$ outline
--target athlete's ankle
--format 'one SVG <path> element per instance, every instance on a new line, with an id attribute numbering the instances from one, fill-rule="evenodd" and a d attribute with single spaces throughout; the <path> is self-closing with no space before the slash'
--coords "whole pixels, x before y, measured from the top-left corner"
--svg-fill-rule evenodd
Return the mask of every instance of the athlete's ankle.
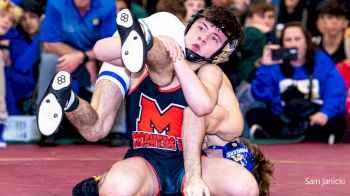
<path id="1" fill-rule="evenodd" d="M 64 111 L 67 112 L 71 112 L 77 109 L 79 105 L 79 98 L 71 89 L 71 94 L 69 100 L 64 108 Z"/>

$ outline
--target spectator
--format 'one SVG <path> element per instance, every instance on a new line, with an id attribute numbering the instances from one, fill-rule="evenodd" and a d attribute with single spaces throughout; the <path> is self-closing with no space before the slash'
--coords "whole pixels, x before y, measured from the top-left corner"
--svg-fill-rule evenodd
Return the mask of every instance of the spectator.
<path id="1" fill-rule="evenodd" d="M 167 12 L 171 13 L 177 17 L 178 19 L 184 23 L 186 23 L 186 15 L 187 11 L 184 5 L 183 1 L 164 0 L 159 0 L 157 4 L 156 11 L 159 12 Z"/>
<path id="2" fill-rule="evenodd" d="M 7 93 L 6 92 L 6 97 L 9 115 L 16 115 L 33 114 L 33 105 L 32 101 L 34 93 L 34 89 L 36 84 L 36 74 L 35 72 L 40 59 L 40 44 L 38 35 L 40 24 L 40 17 L 43 15 L 44 11 L 40 4 L 33 0 L 25 0 L 20 5 L 24 12 L 24 14 L 19 23 L 17 30 L 10 38 L 10 47 L 11 65 L 5 69 Z"/>
<path id="3" fill-rule="evenodd" d="M 198 11 L 205 8 L 206 7 L 206 3 L 205 0 L 185 0 L 184 3 L 185 9 L 186 7 L 186 12 L 185 23 L 187 23 L 190 18 L 193 14 L 197 13 L 197 11 Z"/>
<path id="4" fill-rule="evenodd" d="M 282 0 L 280 4 L 279 11 L 278 20 L 277 24 L 278 23 L 284 24 L 290 21 L 299 21 L 304 23 L 302 24 L 306 24 L 307 18 L 307 11 L 305 5 L 305 1 L 303 0 Z"/>
<path id="5" fill-rule="evenodd" d="M 349 58 L 337 64 L 337 68 L 341 74 L 346 83 L 346 89 L 347 95 L 346 104 L 345 117 L 347 124 L 347 129 L 350 129 L 350 60 Z"/>
<path id="6" fill-rule="evenodd" d="M 275 16 L 274 9 L 271 5 L 264 2 L 260 2 L 258 3 L 254 3 L 250 6 L 246 20 L 244 31 L 244 35 L 245 35 L 241 51 L 241 61 L 239 65 L 240 77 L 240 81 L 246 81 L 250 82 L 256 68 L 255 63 L 262 55 L 263 48 L 267 41 L 268 32 L 269 34 L 273 31 L 275 23 Z M 270 43 L 276 43 L 271 39 Z M 273 38 L 274 41 L 277 38 Z"/>
<path id="7" fill-rule="evenodd" d="M 243 116 L 245 116 L 246 112 L 252 108 L 261 107 L 262 103 L 256 101 L 251 94 L 251 87 L 250 83 L 259 64 L 259 61 L 262 55 L 263 48 L 267 42 L 268 38 L 273 31 L 275 22 L 275 17 L 274 8 L 270 4 L 263 2 L 258 2 L 251 5 L 249 9 L 244 30 L 244 40 L 239 52 L 240 59 L 238 69 L 239 75 L 239 79 L 238 77 L 240 83 L 236 91 L 237 96 Z M 245 125 L 243 136 L 248 138 L 249 127 Z"/>
<path id="8" fill-rule="evenodd" d="M 347 18 L 347 13 L 345 7 L 341 5 L 337 4 L 333 3 L 329 3 L 324 6 L 320 13 L 319 18 L 319 26 L 323 29 L 319 31 L 322 32 L 322 36 L 319 45 L 318 43 L 319 48 L 329 55 L 335 64 L 340 62 L 346 59 L 346 55 L 345 55 L 343 38 L 344 32 L 347 27 L 349 22 Z"/>
<path id="9" fill-rule="evenodd" d="M 117 13 L 124 9 L 130 9 L 131 7 L 131 2 L 128 0 L 116 0 L 116 3 Z"/>
<path id="10" fill-rule="evenodd" d="M 347 96 L 345 110 L 345 118 L 347 123 L 347 127 L 348 131 L 346 135 L 348 136 L 347 139 L 350 139 L 349 137 L 350 123 L 350 28 L 346 30 L 344 39 L 346 48 L 347 48 L 346 53 L 347 58 L 343 61 L 337 64 L 337 68 L 342 76 L 346 84 L 346 88 Z"/>
<path id="11" fill-rule="evenodd" d="M 211 5 L 219 7 L 225 7 L 226 8 L 229 4 L 229 0 L 211 0 Z"/>
<path id="12" fill-rule="evenodd" d="M 134 2 L 134 0 L 126 0 L 127 3 L 130 4 L 132 12 L 135 13 L 136 17 L 139 18 L 144 18 L 148 16 L 148 14 L 145 8 L 140 5 L 139 4 Z M 153 1 L 155 0 L 151 0 Z"/>
<path id="13" fill-rule="evenodd" d="M 345 131 L 345 122 L 343 116 L 346 94 L 344 81 L 331 60 L 325 53 L 321 51 L 315 52 L 311 40 L 311 36 L 301 23 L 297 22 L 287 23 L 282 32 L 281 42 L 281 47 L 295 47 L 298 51 L 297 60 L 272 60 L 270 50 L 280 48 L 276 45 L 268 45 L 264 47 L 262 62 L 252 83 L 252 93 L 255 99 L 263 102 L 268 103 L 268 107 L 261 109 L 253 109 L 248 112 L 246 116 L 248 124 L 251 126 L 251 134 L 255 137 L 263 135 L 268 137 L 281 138 L 298 138 L 304 135 L 307 140 L 325 141 L 328 139 L 329 143 L 339 142 L 342 138 Z M 297 96 L 303 100 L 298 106 L 294 101 L 294 106 L 295 112 L 293 118 L 287 112 L 287 106 L 291 106 L 291 102 L 296 100 Z M 303 122 L 301 129 L 293 129 L 288 125 L 299 125 Z M 306 103 L 304 97 L 308 97 L 311 102 L 307 102 L 310 107 L 302 104 Z M 286 114 L 293 123 L 289 123 L 286 119 Z M 289 99 L 287 99 L 287 93 L 289 93 Z M 299 132 L 291 132 L 295 130 Z M 305 119 L 302 118 L 304 114 Z"/>
<path id="14" fill-rule="evenodd" d="M 10 2 L 4 1 L 0 1 L 0 59 L 0 148 L 4 148 L 7 146 L 5 141 L 3 139 L 3 134 L 5 127 L 5 122 L 8 116 L 8 113 L 6 101 L 6 86 L 7 82 L 5 80 L 5 69 L 11 65 L 9 50 L 9 45 L 10 43 L 7 37 L 5 36 L 13 26 L 17 24 L 22 14 L 22 10 L 14 4 Z"/>
<path id="15" fill-rule="evenodd" d="M 53 76 L 57 71 L 64 70 L 73 74 L 73 88 L 75 92 L 88 99 L 91 94 L 85 89 L 96 81 L 97 73 L 96 59 L 92 49 L 95 43 L 100 39 L 112 36 L 116 30 L 116 4 L 115 0 L 67 0 L 63 1 L 49 0 L 46 7 L 46 13 L 43 22 L 40 36 L 43 43 L 43 52 L 41 56 L 41 62 L 39 67 L 38 90 L 37 103 L 39 103 Z"/>

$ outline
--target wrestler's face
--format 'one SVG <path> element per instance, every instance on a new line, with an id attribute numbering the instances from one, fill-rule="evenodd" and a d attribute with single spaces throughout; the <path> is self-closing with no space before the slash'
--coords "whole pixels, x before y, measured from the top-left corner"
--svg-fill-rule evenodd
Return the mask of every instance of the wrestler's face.
<path id="1" fill-rule="evenodd" d="M 7 12 L 0 12 L 0 35 L 5 35 L 10 29 L 13 25 L 14 21 L 14 18 Z"/>
<path id="2" fill-rule="evenodd" d="M 211 23 L 202 18 L 198 18 L 193 24 L 190 28 L 185 37 L 185 44 L 186 48 L 190 49 L 194 52 L 199 55 L 207 58 L 211 57 L 214 53 L 220 49 L 227 40 L 228 39 L 224 33 L 218 28 Z"/>

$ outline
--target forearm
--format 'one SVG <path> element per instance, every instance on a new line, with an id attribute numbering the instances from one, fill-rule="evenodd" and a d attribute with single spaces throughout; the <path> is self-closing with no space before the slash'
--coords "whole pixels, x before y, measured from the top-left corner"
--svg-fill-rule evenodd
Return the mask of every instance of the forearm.
<path id="1" fill-rule="evenodd" d="M 80 52 L 80 51 L 64 43 L 60 42 L 44 42 L 43 44 L 43 48 L 44 52 L 53 53 L 58 54 L 60 56 L 71 53 Z"/>
<path id="2" fill-rule="evenodd" d="M 187 179 L 194 177 L 201 177 L 201 164 L 200 160 L 202 143 L 203 143 L 205 132 L 205 122 L 204 117 L 197 117 L 190 108 L 187 107 L 184 112 L 184 118 L 182 128 L 182 138 L 184 158 L 185 174 Z"/>
<path id="3" fill-rule="evenodd" d="M 186 101 L 193 111 L 197 116 L 203 116 L 209 114 L 212 110 L 216 103 L 217 95 L 211 95 L 206 87 L 198 77 L 196 73 L 191 69 L 186 60 L 182 59 L 174 63 L 174 68 L 177 76 L 181 84 L 181 87 L 185 97 Z"/>

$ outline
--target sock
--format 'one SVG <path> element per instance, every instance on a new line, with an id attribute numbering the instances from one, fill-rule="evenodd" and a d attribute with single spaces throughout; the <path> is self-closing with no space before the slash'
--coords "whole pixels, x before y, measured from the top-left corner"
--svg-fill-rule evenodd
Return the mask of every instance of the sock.
<path id="1" fill-rule="evenodd" d="M 71 95 L 69 100 L 67 104 L 64 109 L 67 112 L 71 112 L 78 108 L 79 104 L 79 99 L 73 91 L 71 91 Z"/>

